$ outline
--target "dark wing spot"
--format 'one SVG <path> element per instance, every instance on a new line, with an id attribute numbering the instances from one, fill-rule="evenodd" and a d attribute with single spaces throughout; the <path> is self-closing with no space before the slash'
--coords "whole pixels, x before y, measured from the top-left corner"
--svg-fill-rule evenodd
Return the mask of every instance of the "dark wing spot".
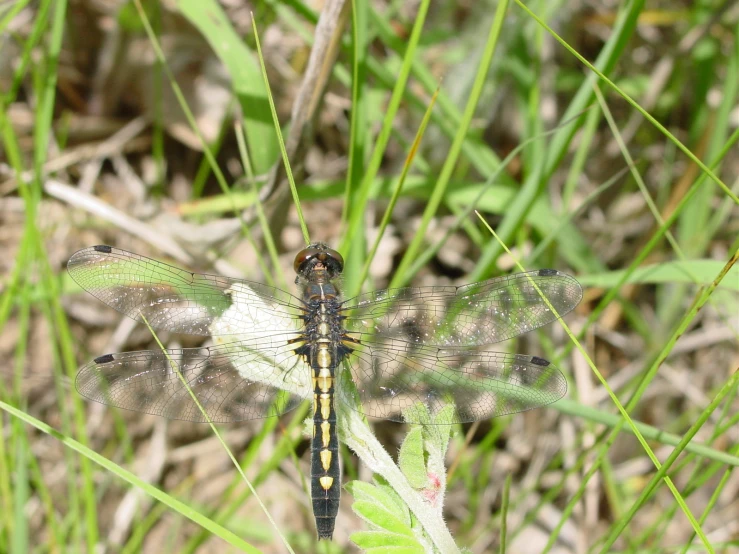
<path id="1" fill-rule="evenodd" d="M 105 245 L 97 245 L 93 247 L 94 251 L 105 253 L 111 253 L 112 251 L 112 247 Z"/>
<path id="2" fill-rule="evenodd" d="M 545 367 L 551 364 L 548 360 L 535 356 L 534 355 L 531 359 L 531 363 L 544 367 Z"/>
<path id="3" fill-rule="evenodd" d="M 554 276 L 558 274 L 559 273 L 557 270 L 553 269 L 540 269 L 538 273 L 539 276 Z"/>
<path id="4" fill-rule="evenodd" d="M 418 321 L 412 318 L 407 318 L 402 321 L 400 327 L 402 330 L 404 336 L 414 343 L 420 342 L 423 336 L 423 332 L 420 325 Z"/>
<path id="5" fill-rule="evenodd" d="M 105 364 L 114 361 L 114 356 L 111 354 L 107 354 L 102 356 L 101 356 L 94 359 L 94 363 L 99 364 Z"/>
<path id="6" fill-rule="evenodd" d="M 513 307 L 513 297 L 509 289 L 504 289 L 500 291 L 499 298 L 499 304 L 502 310 L 505 312 L 511 311 Z"/>

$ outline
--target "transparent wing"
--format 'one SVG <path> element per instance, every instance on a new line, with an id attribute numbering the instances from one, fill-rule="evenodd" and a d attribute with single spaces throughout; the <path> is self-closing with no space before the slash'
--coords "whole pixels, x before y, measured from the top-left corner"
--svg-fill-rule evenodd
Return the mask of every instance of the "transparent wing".
<path id="1" fill-rule="evenodd" d="M 256 419 L 280 415 L 294 408 L 304 398 L 311 396 L 310 371 L 305 367 L 302 359 L 293 353 L 290 346 L 274 346 L 269 343 L 259 344 L 236 341 L 206 348 L 197 348 L 143 351 L 102 355 L 81 368 L 76 378 L 76 387 L 80 394 L 93 401 L 129 410 L 157 415 L 173 419 L 201 422 L 207 421 L 187 390 L 189 386 L 211 421 L 220 423 Z"/>
<path id="2" fill-rule="evenodd" d="M 451 406 L 448 423 L 465 422 L 487 419 L 540 407 L 556 401 L 565 395 L 567 388 L 566 379 L 558 369 L 546 360 L 537 357 L 464 349 L 440 349 L 406 344 L 377 346 L 364 344 L 346 359 L 345 365 L 350 371 L 362 404 L 361 411 L 368 416 L 410 423 L 426 423 L 417 407 L 423 407 L 428 413 L 436 414 L 446 406 Z M 356 403 L 345 395 L 342 399 L 356 409 Z"/>
<path id="3" fill-rule="evenodd" d="M 569 312 L 579 303 L 582 297 L 581 287 L 573 277 L 554 270 L 545 269 L 537 271 L 498 277 L 490 280 L 459 287 L 451 286 L 417 287 L 384 290 L 361 295 L 345 302 L 342 308 L 346 315 L 345 326 L 350 335 L 366 343 L 381 343 L 388 339 L 421 345 L 445 347 L 470 347 L 495 343 L 512 338 L 547 324 L 557 319 L 535 287 L 545 295 L 560 317 Z"/>
<path id="4" fill-rule="evenodd" d="M 196 335 L 220 335 L 250 332 L 263 336 L 288 327 L 295 328 L 302 308 L 302 301 L 283 291 L 260 283 L 224 277 L 189 272 L 136 254 L 108 246 L 94 246 L 76 252 L 68 261 L 68 270 L 72 278 L 84 289 L 109 306 L 138 321 L 146 319 L 153 328 Z"/>

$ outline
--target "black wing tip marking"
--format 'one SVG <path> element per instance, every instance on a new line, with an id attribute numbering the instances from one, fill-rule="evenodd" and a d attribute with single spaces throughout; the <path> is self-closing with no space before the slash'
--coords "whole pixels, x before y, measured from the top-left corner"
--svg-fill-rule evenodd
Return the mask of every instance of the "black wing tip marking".
<path id="1" fill-rule="evenodd" d="M 79 268 L 89 264 L 91 253 L 113 254 L 113 247 L 106 245 L 94 245 L 96 246 L 87 247 L 79 250 L 70 257 L 67 263 L 67 269 L 74 280 L 80 284 L 75 275 Z"/>
<path id="2" fill-rule="evenodd" d="M 561 318 L 575 308 L 583 300 L 583 290 L 581 285 L 575 277 L 557 270 L 545 268 L 546 269 L 541 269 L 536 272 L 537 276 L 546 277 L 558 277 L 563 280 L 562 285 L 564 287 L 568 290 L 571 295 L 571 302 L 567 309 L 559 311 L 559 318 Z"/>
<path id="3" fill-rule="evenodd" d="M 106 245 L 95 245 L 87 247 L 81 249 L 72 254 L 69 260 L 68 265 L 70 267 L 78 263 L 78 258 L 84 258 L 88 256 L 93 252 L 105 254 L 113 254 L 114 248 L 110 246 Z"/>
<path id="4" fill-rule="evenodd" d="M 546 367 L 552 364 L 547 360 L 537 356 L 533 356 L 530 360 L 531 363 L 542 367 Z"/>
<path id="5" fill-rule="evenodd" d="M 114 358 L 113 354 L 107 354 L 98 357 L 93 360 L 94 363 L 98 365 L 105 364 L 112 362 L 116 358 Z"/>

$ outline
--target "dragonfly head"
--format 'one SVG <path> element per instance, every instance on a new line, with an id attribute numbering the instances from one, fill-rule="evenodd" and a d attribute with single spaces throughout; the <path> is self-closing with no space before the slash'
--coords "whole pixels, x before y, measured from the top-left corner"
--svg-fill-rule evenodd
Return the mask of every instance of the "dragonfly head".
<path id="1" fill-rule="evenodd" d="M 311 244 L 297 254 L 294 263 L 294 269 L 299 276 L 309 280 L 312 274 L 318 272 L 327 274 L 329 280 L 339 276 L 343 272 L 344 262 L 343 257 L 337 252 L 324 243 L 319 242 Z"/>

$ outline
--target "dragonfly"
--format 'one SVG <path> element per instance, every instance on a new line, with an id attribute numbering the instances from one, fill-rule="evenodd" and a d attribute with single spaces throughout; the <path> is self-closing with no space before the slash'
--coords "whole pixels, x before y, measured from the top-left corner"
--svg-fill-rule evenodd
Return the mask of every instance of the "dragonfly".
<path id="1" fill-rule="evenodd" d="M 76 252 L 67 263 L 70 276 L 85 290 L 114 309 L 157 330 L 211 337 L 206 347 L 113 353 L 99 356 L 81 368 L 76 378 L 76 390 L 88 399 L 119 408 L 181 420 L 220 423 L 259 419 L 284 415 L 305 400 L 313 403 L 310 474 L 312 503 L 318 538 L 332 540 L 339 506 L 341 479 L 337 426 L 337 402 L 368 417 L 422 425 L 419 406 L 432 414 L 444 409 L 450 424 L 482 420 L 544 406 L 565 396 L 568 381 L 554 365 L 541 357 L 489 351 L 486 347 L 549 324 L 574 309 L 583 296 L 578 280 L 557 270 L 545 269 L 503 276 L 463 286 L 426 286 L 379 290 L 343 300 L 341 293 L 342 255 L 319 241 L 299 251 L 294 262 L 298 296 L 261 283 L 214 275 L 195 273 L 111 246 L 97 245 Z"/>

